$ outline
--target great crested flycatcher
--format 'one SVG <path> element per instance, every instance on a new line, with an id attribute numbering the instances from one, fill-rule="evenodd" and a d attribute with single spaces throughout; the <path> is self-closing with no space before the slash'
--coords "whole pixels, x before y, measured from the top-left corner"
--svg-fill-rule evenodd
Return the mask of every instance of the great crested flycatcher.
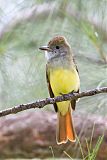
<path id="1" fill-rule="evenodd" d="M 46 71 L 46 75 L 50 97 L 53 97 L 65 94 L 72 92 L 79 92 L 80 82 L 79 76 L 78 72 L 77 67 L 74 61 L 72 50 L 69 44 L 65 38 L 66 37 L 60 36 L 56 36 L 51 40 L 49 41 L 48 46 L 43 46 L 38 49 L 40 49 L 45 51 L 46 59 L 47 57 Z M 72 110 L 75 110 L 76 100 L 71 100 L 73 101 L 68 101 L 58 102 L 55 104 L 54 105 L 55 110 L 58 114 L 57 130 L 56 134 L 57 132 L 56 140 L 57 138 L 57 144 L 59 144 L 66 143 L 68 139 L 73 142 L 75 142 L 75 133 L 73 125 L 72 116 Z"/>

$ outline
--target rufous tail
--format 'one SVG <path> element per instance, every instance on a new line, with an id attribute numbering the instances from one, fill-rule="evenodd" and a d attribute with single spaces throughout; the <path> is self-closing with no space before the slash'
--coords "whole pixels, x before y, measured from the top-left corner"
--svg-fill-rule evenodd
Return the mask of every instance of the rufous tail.
<path id="1" fill-rule="evenodd" d="M 75 142 L 75 130 L 74 132 L 72 117 L 71 112 L 72 108 L 69 107 L 68 111 L 67 111 L 66 115 L 62 115 L 60 114 L 62 113 L 58 112 L 58 118 L 57 133 L 57 144 L 59 144 L 66 143 L 68 140 L 69 138 L 70 141 Z"/>

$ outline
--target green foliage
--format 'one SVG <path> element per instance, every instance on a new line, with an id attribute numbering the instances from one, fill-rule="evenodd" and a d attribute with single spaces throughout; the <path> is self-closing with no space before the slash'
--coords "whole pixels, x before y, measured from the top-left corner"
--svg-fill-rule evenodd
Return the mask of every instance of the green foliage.
<path id="1" fill-rule="evenodd" d="M 97 156 L 98 151 L 103 140 L 104 136 L 100 136 L 96 144 L 91 153 L 89 151 L 89 155 L 87 156 L 88 160 L 95 160 Z"/>

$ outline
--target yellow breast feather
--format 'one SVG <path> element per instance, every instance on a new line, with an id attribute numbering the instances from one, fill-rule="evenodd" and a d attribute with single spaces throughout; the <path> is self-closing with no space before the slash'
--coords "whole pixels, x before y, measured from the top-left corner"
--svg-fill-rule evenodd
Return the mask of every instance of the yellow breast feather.
<path id="1" fill-rule="evenodd" d="M 53 92 L 55 96 L 61 95 L 60 94 L 60 93 L 64 94 L 74 91 L 72 90 L 77 91 L 79 89 L 80 83 L 78 74 L 75 68 L 70 70 L 71 69 L 67 69 L 59 68 L 60 69 L 51 70 L 50 73 L 50 82 L 52 89 Z"/>

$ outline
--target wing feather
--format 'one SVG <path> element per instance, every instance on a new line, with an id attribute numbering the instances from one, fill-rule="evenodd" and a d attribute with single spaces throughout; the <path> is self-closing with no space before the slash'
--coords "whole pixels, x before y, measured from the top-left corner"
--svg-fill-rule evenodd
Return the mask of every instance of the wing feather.
<path id="1" fill-rule="evenodd" d="M 51 87 L 49 77 L 47 64 L 46 66 L 46 78 L 49 92 L 51 98 L 56 97 L 54 95 Z M 52 104 L 54 105 L 54 108 L 57 113 L 58 109 L 58 108 L 56 103 Z"/>
<path id="2" fill-rule="evenodd" d="M 73 110 L 75 110 L 76 104 L 76 100 L 72 100 L 71 102 L 71 106 Z M 75 62 L 75 59 L 73 57 L 73 61 L 75 65 L 78 75 L 79 73 L 77 66 Z M 75 92 L 74 90 L 74 93 L 79 93 L 79 88 L 78 91 Z"/>

